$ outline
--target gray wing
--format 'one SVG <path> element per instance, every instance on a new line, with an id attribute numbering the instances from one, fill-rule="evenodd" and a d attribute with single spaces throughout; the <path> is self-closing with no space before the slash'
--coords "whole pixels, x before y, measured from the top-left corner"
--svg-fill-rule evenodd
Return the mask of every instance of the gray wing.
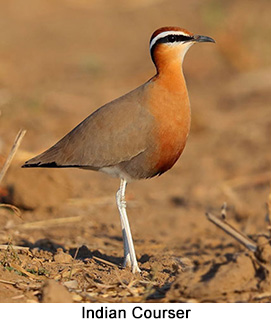
<path id="1" fill-rule="evenodd" d="M 25 163 L 23 167 L 77 167 L 84 166 L 98 169 L 104 167 L 119 164 L 120 162 L 127 161 L 138 155 L 146 150 L 150 139 L 153 122 L 153 118 L 142 104 L 142 99 L 144 88 L 141 87 L 109 103 L 97 110 L 83 121 L 76 127 L 53 146 L 41 154 L 31 159 Z"/>

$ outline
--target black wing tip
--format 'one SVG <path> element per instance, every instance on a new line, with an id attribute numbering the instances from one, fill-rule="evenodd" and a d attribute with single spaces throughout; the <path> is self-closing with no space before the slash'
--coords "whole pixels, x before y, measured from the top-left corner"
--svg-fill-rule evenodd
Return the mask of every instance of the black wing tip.
<path id="1" fill-rule="evenodd" d="M 54 162 L 46 163 L 37 162 L 39 163 L 30 163 L 26 162 L 25 164 L 20 167 L 23 168 L 28 168 L 33 167 L 31 168 L 38 167 L 48 168 L 52 168 L 61 167 L 59 166 Z"/>
<path id="2" fill-rule="evenodd" d="M 28 162 L 24 162 L 26 163 L 22 165 L 21 168 L 36 168 L 34 167 L 43 168 L 82 168 L 86 167 L 87 168 L 91 166 L 86 165 L 75 164 L 67 165 L 60 165 L 55 162 L 51 162 L 45 163 L 40 162 L 32 163 L 30 161 Z"/>

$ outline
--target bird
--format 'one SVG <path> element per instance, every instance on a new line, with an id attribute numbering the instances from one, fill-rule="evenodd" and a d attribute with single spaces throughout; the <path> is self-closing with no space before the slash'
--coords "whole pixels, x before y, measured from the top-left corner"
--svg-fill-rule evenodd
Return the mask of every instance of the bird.
<path id="1" fill-rule="evenodd" d="M 194 34 L 183 28 L 177 27 L 163 27 L 156 30 L 151 36 L 149 46 L 151 58 L 156 68 L 156 74 L 140 86 L 124 95 L 102 106 L 87 117 L 54 145 L 39 155 L 25 162 L 24 167 L 67 168 L 71 167 L 102 172 L 120 179 L 120 186 L 116 194 L 116 200 L 120 218 L 122 232 L 124 253 L 123 267 L 130 267 L 133 274 L 141 271 L 138 264 L 126 209 L 125 195 L 127 184 L 137 180 L 150 178 L 161 175 L 172 168 L 184 150 L 190 129 L 191 118 L 190 103 L 182 66 L 185 54 L 193 44 L 203 42 L 215 42 L 214 38 Z"/>

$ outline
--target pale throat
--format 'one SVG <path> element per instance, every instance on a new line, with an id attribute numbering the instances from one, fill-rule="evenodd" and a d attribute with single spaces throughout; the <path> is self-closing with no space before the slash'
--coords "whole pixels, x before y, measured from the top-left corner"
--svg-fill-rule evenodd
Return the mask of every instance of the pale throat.
<path id="1" fill-rule="evenodd" d="M 161 48 L 161 50 L 158 50 L 157 55 L 157 62 L 155 62 L 156 67 L 157 69 L 157 73 L 161 76 L 167 76 L 172 78 L 172 81 L 178 81 L 178 78 L 181 82 L 182 81 L 184 80 L 182 64 L 185 56 L 188 50 L 193 44 L 192 42 L 185 44 L 179 45 L 174 48 Z"/>

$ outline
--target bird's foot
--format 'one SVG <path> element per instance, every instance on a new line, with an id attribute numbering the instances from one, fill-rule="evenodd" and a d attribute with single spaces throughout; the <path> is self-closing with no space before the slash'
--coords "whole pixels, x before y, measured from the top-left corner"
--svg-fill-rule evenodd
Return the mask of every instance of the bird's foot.
<path id="1" fill-rule="evenodd" d="M 141 272 L 140 267 L 139 269 L 137 262 L 136 265 L 135 263 L 133 267 L 132 265 L 132 273 L 134 274 L 138 272 L 139 274 Z"/>
<path id="2" fill-rule="evenodd" d="M 132 262 L 131 259 L 129 252 L 124 258 L 123 267 L 126 268 L 126 267 L 130 267 L 132 271 L 132 273 L 141 272 L 136 259 L 135 262 Z"/>

